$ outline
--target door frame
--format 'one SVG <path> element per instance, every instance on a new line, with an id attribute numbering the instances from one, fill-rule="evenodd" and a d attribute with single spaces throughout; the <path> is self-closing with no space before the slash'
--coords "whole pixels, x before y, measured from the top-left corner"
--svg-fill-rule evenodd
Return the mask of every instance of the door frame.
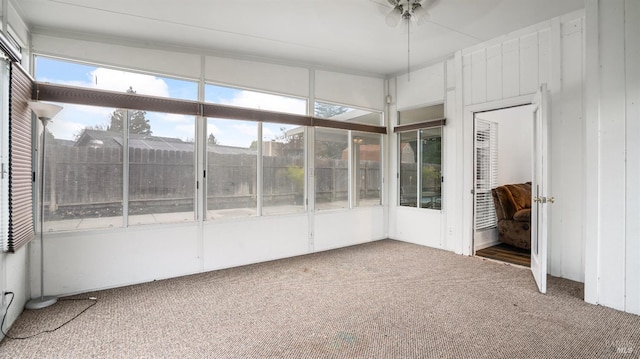
<path id="1" fill-rule="evenodd" d="M 530 94 L 497 101 L 489 102 L 473 105 L 464 106 L 463 115 L 463 160 L 462 167 L 458 173 L 462 173 L 462 204 L 463 208 L 462 215 L 462 235 L 461 241 L 462 247 L 458 253 L 469 256 L 474 256 L 474 246 L 473 239 L 475 230 L 474 227 L 474 196 L 473 192 L 475 183 L 474 168 L 475 157 L 474 150 L 474 134 L 475 128 L 474 121 L 475 113 L 491 111 L 513 107 L 531 105 L 535 94 Z"/>
<path id="2" fill-rule="evenodd" d="M 473 134 L 471 151 L 473 152 L 472 173 L 475 174 L 477 165 L 475 155 L 476 148 L 475 147 L 476 123 L 477 115 L 479 114 L 496 111 L 507 110 L 521 107 L 532 106 L 532 102 L 486 110 L 480 110 L 472 112 L 473 118 L 472 117 Z M 474 174 L 472 177 L 473 184 L 471 189 L 475 192 L 471 194 L 472 200 L 472 234 L 471 255 L 475 255 L 476 250 L 475 248 L 476 244 L 475 235 L 476 231 L 475 228 L 476 210 L 475 206 L 476 202 L 476 195 L 475 191 L 476 185 L 476 177 Z M 533 156 L 534 143 L 530 143 L 532 155 Z M 522 119 L 525 121 L 529 121 L 532 119 L 529 117 Z M 530 166 L 534 166 L 533 158 L 532 156 Z"/>

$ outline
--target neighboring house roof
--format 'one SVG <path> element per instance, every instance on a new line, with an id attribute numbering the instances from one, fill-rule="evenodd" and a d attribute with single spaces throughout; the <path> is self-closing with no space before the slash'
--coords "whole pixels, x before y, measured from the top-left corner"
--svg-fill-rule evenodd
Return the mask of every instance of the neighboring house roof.
<path id="1" fill-rule="evenodd" d="M 76 141 L 60 139 L 54 139 L 53 142 L 54 142 L 54 146 L 65 147 L 73 147 L 76 145 Z"/>
<path id="2" fill-rule="evenodd" d="M 194 143 L 185 141 L 175 138 L 156 136 L 137 134 L 130 134 L 128 142 L 129 148 L 138 149 L 145 149 L 194 152 Z M 123 148 L 124 142 L 121 133 L 117 132 L 88 129 L 85 129 L 76 142 L 72 142 L 71 146 L 82 147 L 111 148 Z M 229 146 L 213 145 L 208 145 L 208 151 L 220 154 L 245 154 L 254 155 L 257 153 L 254 149 Z M 56 140 L 60 142 L 65 140 Z M 69 146 L 66 142 L 65 145 Z"/>
<path id="3" fill-rule="evenodd" d="M 207 148 L 208 152 L 211 152 L 219 154 L 237 154 L 256 155 L 257 151 L 253 149 L 229 146 L 217 145 L 208 145 Z"/>
<path id="4" fill-rule="evenodd" d="M 380 145 L 374 144 L 364 144 L 359 146 L 360 160 L 365 161 L 374 161 L 379 162 L 381 157 Z M 348 160 L 348 149 L 344 149 L 342 153 L 342 160 Z"/>

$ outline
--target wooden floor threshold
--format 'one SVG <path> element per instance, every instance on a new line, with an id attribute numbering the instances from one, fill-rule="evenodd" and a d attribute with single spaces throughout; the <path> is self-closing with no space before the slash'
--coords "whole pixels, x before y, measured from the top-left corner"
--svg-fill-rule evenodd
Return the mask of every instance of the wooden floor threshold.
<path id="1" fill-rule="evenodd" d="M 487 258 L 500 261 L 518 265 L 526 267 L 530 267 L 530 250 L 525 250 L 502 243 L 476 251 L 476 256 Z"/>

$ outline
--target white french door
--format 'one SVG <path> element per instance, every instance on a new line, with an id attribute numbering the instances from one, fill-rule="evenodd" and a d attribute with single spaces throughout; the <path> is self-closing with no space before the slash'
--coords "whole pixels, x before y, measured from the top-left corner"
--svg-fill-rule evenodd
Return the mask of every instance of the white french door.
<path id="1" fill-rule="evenodd" d="M 548 205 L 556 200 L 548 195 L 549 171 L 549 153 L 548 149 L 549 121 L 549 112 L 548 93 L 546 84 L 542 84 L 533 100 L 533 120 L 534 124 L 533 137 L 532 200 L 531 225 L 531 269 L 540 293 L 546 293 L 547 288 L 547 254 L 548 232 Z"/>

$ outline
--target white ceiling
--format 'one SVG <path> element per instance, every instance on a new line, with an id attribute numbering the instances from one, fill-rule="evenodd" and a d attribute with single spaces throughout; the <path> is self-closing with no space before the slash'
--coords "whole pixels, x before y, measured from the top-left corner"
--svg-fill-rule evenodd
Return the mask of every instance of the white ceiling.
<path id="1" fill-rule="evenodd" d="M 405 27 L 393 28 L 386 26 L 385 15 L 392 9 L 386 0 L 11 0 L 33 33 L 77 33 L 77 36 L 103 37 L 144 43 L 150 46 L 176 46 L 214 53 L 248 56 L 309 65 L 316 65 L 368 72 L 381 75 L 400 73 L 407 70 L 407 31 Z M 449 55 L 455 51 L 583 7 L 585 0 L 441 0 L 432 8 L 429 23 L 411 28 L 411 67 L 419 67 Z"/>

